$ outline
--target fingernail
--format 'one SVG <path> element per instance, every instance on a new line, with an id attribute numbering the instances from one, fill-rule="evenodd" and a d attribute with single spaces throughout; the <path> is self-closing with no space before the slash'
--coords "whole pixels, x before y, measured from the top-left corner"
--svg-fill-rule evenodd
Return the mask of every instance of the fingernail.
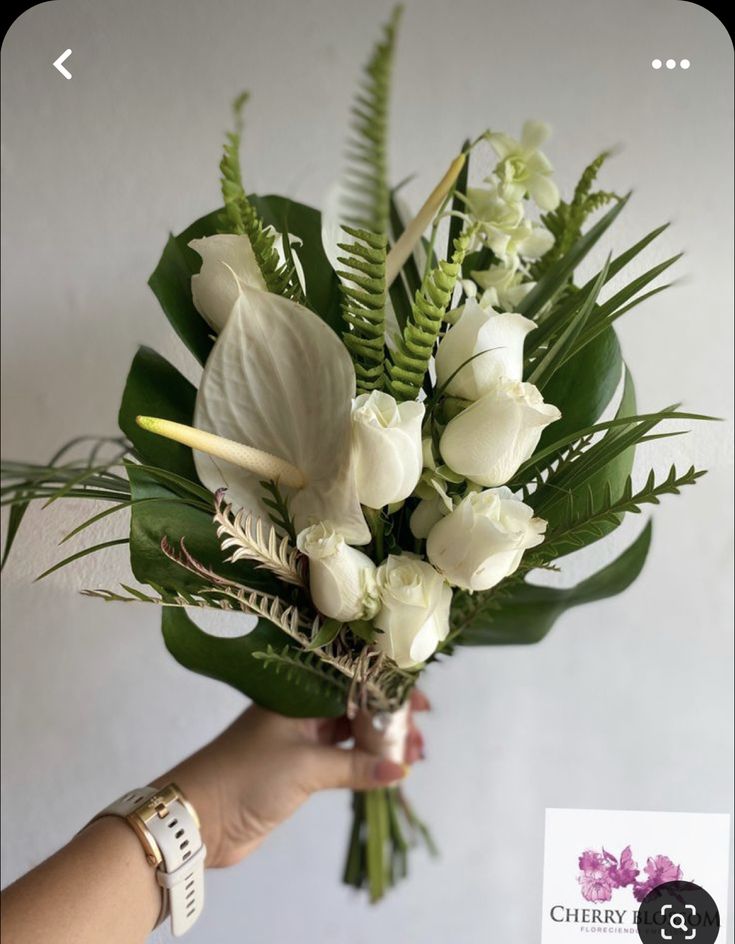
<path id="1" fill-rule="evenodd" d="M 374 769 L 373 775 L 376 782 L 383 784 L 390 784 L 402 780 L 407 774 L 409 769 L 407 765 L 403 764 L 399 764 L 389 760 L 383 759 L 377 763 Z"/>

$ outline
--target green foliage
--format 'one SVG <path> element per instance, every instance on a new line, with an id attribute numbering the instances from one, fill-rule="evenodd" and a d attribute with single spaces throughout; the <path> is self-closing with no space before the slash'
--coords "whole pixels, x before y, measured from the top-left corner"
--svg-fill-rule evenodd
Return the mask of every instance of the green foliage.
<path id="1" fill-rule="evenodd" d="M 198 219 L 178 235 L 171 235 L 149 283 L 172 327 L 201 364 L 206 361 L 214 341 L 211 329 L 194 307 L 191 292 L 191 278 L 201 270 L 201 257 L 187 244 L 192 240 L 214 235 L 219 231 L 223 210 L 216 210 Z M 298 253 L 303 267 L 308 294 L 306 302 L 323 320 L 339 333 L 343 330 L 338 281 L 324 253 L 321 241 L 321 214 L 313 208 L 277 195 L 256 196 L 250 194 L 249 201 L 257 210 L 264 225 L 272 226 L 280 232 L 298 237 L 304 242 Z"/>
<path id="2" fill-rule="evenodd" d="M 534 287 L 517 305 L 517 310 L 529 318 L 538 318 L 542 322 L 551 317 L 551 313 L 541 315 L 564 291 L 573 273 L 615 220 L 626 204 L 629 195 L 618 201 L 613 207 L 586 232 L 580 236 L 567 251 L 547 268 Z"/>
<path id="3" fill-rule="evenodd" d="M 22 520 L 31 501 L 45 499 L 46 506 L 61 498 L 97 500 L 125 503 L 131 496 L 128 481 L 114 470 L 128 450 L 128 444 L 116 437 L 77 437 L 60 449 L 46 464 L 3 461 L 0 467 L 2 506 L 10 507 L 2 559 L 3 567 L 19 531 Z M 78 458 L 68 458 L 84 443 L 91 444 L 88 453 Z M 68 558 L 52 570 L 71 562 L 73 558 Z M 110 454 L 102 460 L 101 455 L 106 451 Z"/>
<path id="4" fill-rule="evenodd" d="M 131 568 L 136 579 L 141 583 L 175 593 L 200 590 L 202 585 L 202 578 L 183 569 L 162 551 L 161 542 L 164 537 L 175 547 L 184 538 L 189 552 L 204 565 L 217 571 L 222 577 L 246 583 L 255 589 L 268 592 L 278 588 L 269 572 L 257 568 L 249 561 L 225 562 L 212 519 L 214 498 L 209 505 L 192 503 L 189 497 L 178 494 L 173 483 L 163 483 L 152 476 L 151 471 L 129 463 L 127 469 L 133 497 L 136 501 L 131 510 L 130 537 Z"/>
<path id="5" fill-rule="evenodd" d="M 574 345 L 590 316 L 607 275 L 608 263 L 606 263 L 596 280 L 585 293 L 579 293 L 581 304 L 575 308 L 562 329 L 539 355 L 537 362 L 533 363 L 528 381 L 543 391 L 546 385 L 574 349 Z"/>
<path id="6" fill-rule="evenodd" d="M 411 316 L 404 328 L 396 349 L 392 352 L 387 366 L 388 376 L 388 389 L 398 401 L 415 400 L 423 385 L 439 334 L 458 279 L 461 273 L 462 263 L 468 249 L 471 237 L 469 232 L 465 232 L 455 241 L 452 261 L 440 260 L 435 268 L 429 270 L 423 281 L 421 290 L 416 293 L 411 311 Z"/>
<path id="7" fill-rule="evenodd" d="M 235 688 L 263 707 L 294 717 L 334 717 L 344 713 L 346 697 L 346 680 L 323 677 L 317 685 L 313 684 L 313 671 L 299 664 L 291 664 L 289 674 L 263 671 L 264 657 L 266 662 L 269 650 L 279 653 L 292 651 L 288 637 L 271 623 L 261 619 L 253 631 L 240 637 L 216 637 L 204 632 L 192 622 L 184 610 L 172 607 L 163 609 L 162 628 L 165 644 L 175 659 L 187 669 L 224 682 Z"/>
<path id="8" fill-rule="evenodd" d="M 350 244 L 339 243 L 339 247 L 348 254 L 338 260 L 345 268 L 337 273 L 342 280 L 341 287 L 343 298 L 343 317 L 350 330 L 343 332 L 343 340 L 351 354 L 355 368 L 358 393 L 368 392 L 374 389 L 382 389 L 384 382 L 385 342 L 385 316 L 386 286 L 385 282 L 386 236 L 344 226 L 345 232 L 353 238 Z"/>
<path id="9" fill-rule="evenodd" d="M 289 497 L 282 494 L 277 483 L 273 481 L 261 481 L 259 484 L 270 497 L 261 499 L 263 503 L 269 510 L 269 516 L 276 528 L 289 537 L 292 545 L 296 545 L 296 533 L 289 506 Z"/>
<path id="10" fill-rule="evenodd" d="M 300 650 L 289 643 L 285 643 L 279 650 L 269 644 L 265 650 L 253 653 L 253 657 L 266 668 L 272 669 L 274 674 L 287 683 L 297 686 L 303 690 L 319 696 L 325 688 L 341 695 L 345 700 L 348 692 L 349 682 L 345 676 L 322 661 L 318 653 Z"/>
<path id="11" fill-rule="evenodd" d="M 304 303 L 340 335 L 344 327 L 341 314 L 341 299 L 339 289 L 339 281 L 330 264 L 324 251 L 321 234 L 321 213 L 314 208 L 282 196 L 274 195 L 259 196 L 250 194 L 249 201 L 256 209 L 264 225 L 271 226 L 278 232 L 284 234 L 284 244 L 290 235 L 301 241 L 297 249 L 298 258 L 304 271 L 305 293 Z"/>
<path id="12" fill-rule="evenodd" d="M 346 180 L 351 192 L 347 222 L 354 228 L 368 231 L 373 234 L 386 235 L 388 228 L 390 192 L 388 181 L 388 124 L 391 77 L 396 36 L 402 8 L 398 5 L 383 30 L 383 36 L 375 46 L 364 71 L 364 76 L 352 108 L 351 137 L 348 143 L 348 165 Z"/>
<path id="13" fill-rule="evenodd" d="M 544 398 L 559 408 L 562 414 L 561 419 L 546 428 L 539 443 L 539 449 L 543 449 L 551 443 L 594 424 L 602 415 L 614 396 L 623 374 L 623 364 L 620 346 L 615 331 L 611 328 L 601 333 L 582 350 L 575 354 L 553 375 L 544 388 Z"/>
<path id="14" fill-rule="evenodd" d="M 560 259 L 580 237 L 583 225 L 591 214 L 610 203 L 621 199 L 617 194 L 600 190 L 592 190 L 601 167 L 610 155 L 610 151 L 605 151 L 586 167 L 575 189 L 571 202 L 561 201 L 555 210 L 543 215 L 541 219 L 544 225 L 554 236 L 555 242 L 551 249 L 537 262 L 531 267 L 532 278 L 537 279 L 547 271 L 551 265 Z"/>
<path id="15" fill-rule="evenodd" d="M 452 613 L 452 627 L 459 643 L 470 645 L 529 644 L 539 642 L 549 631 L 556 620 L 569 608 L 599 600 L 621 593 L 638 577 L 644 565 L 650 546 L 652 525 L 649 521 L 638 537 L 618 558 L 575 586 L 565 589 L 535 585 L 512 579 L 492 591 L 472 595 L 462 592 L 455 592 Z"/>
<path id="16" fill-rule="evenodd" d="M 248 97 L 247 93 L 242 93 L 234 103 L 236 130 L 227 134 L 220 166 L 221 178 L 221 188 L 224 204 L 220 232 L 247 235 L 268 291 L 293 299 L 300 299 L 300 290 L 293 266 L 281 263 L 275 245 L 275 235 L 264 226 L 255 207 L 248 197 L 243 185 L 239 156 L 242 123 L 241 112 Z"/>
<path id="17" fill-rule="evenodd" d="M 139 457 L 145 462 L 174 472 L 194 482 L 199 481 L 194 464 L 191 448 L 151 433 L 138 426 L 135 420 L 140 415 L 160 417 L 187 425 L 192 423 L 197 389 L 160 355 L 150 348 L 141 346 L 135 356 L 127 377 L 118 417 L 119 427 L 134 446 Z"/>
<path id="18" fill-rule="evenodd" d="M 643 504 L 659 504 L 661 496 L 668 494 L 678 494 L 681 488 L 695 483 L 705 472 L 692 466 L 684 474 L 678 474 L 673 465 L 663 481 L 657 482 L 654 470 L 650 471 L 643 487 L 634 493 L 631 476 L 626 479 L 622 492 L 618 497 L 613 497 L 612 487 L 607 485 L 600 497 L 590 488 L 567 497 L 562 523 L 548 533 L 543 544 L 527 555 L 525 566 L 530 568 L 555 559 L 571 550 L 581 548 L 610 532 L 609 525 L 617 526 L 624 513 L 639 513 Z"/>
<path id="19" fill-rule="evenodd" d="M 170 235 L 161 257 L 148 282 L 172 327 L 200 364 L 204 364 L 213 345 L 212 330 L 193 305 L 191 289 L 191 278 L 201 269 L 201 257 L 187 244 L 192 240 L 215 235 L 218 231 L 219 212 L 209 214 L 197 220 L 176 236 Z"/>

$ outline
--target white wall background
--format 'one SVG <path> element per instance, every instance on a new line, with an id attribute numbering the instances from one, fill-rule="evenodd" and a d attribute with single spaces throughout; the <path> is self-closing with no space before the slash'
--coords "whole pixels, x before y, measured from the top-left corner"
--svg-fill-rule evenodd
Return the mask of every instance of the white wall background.
<path id="1" fill-rule="evenodd" d="M 352 0 L 128 0 L 124 3 L 60 0 L 35 7 L 14 24 L 3 46 L 3 454 L 40 461 L 79 431 L 112 433 L 124 378 L 137 343 L 145 342 L 192 370 L 145 283 L 167 236 L 218 204 L 217 163 L 233 95 L 251 89 L 244 160 L 250 187 L 317 202 L 339 168 L 345 119 L 358 70 L 390 4 Z M 532 942 L 538 938 L 544 807 L 551 806 L 727 812 L 731 801 L 731 425 L 719 424 L 658 445 L 656 464 L 697 461 L 713 470 L 698 486 L 658 509 L 652 554 L 642 579 L 624 596 L 569 613 L 544 643 L 534 648 L 466 651 L 429 674 L 425 685 L 437 708 L 425 723 L 429 759 L 411 774 L 410 792 L 433 826 L 443 853 L 438 864 L 417 855 L 412 880 L 374 910 L 337 884 L 348 820 L 347 796 L 320 796 L 238 868 L 209 876 L 209 905 L 190 941 L 325 942 Z M 420 202 L 464 137 L 489 125 L 515 133 L 529 115 L 553 122 L 556 133 L 548 151 L 567 190 L 587 160 L 610 143 L 626 146 L 603 174 L 606 187 L 637 191 L 606 247 L 622 248 L 667 218 L 675 223 L 649 253 L 649 265 L 685 247 L 681 286 L 654 299 L 620 326 L 623 343 L 645 410 L 682 399 L 686 406 L 731 417 L 732 281 L 732 48 L 722 25 L 701 6 L 670 0 L 523 0 L 501 5 L 479 0 L 408 0 L 396 70 L 392 162 L 395 181 L 416 171 L 408 196 Z M 30 580 L 62 554 L 55 545 L 80 508 L 29 514 L 4 577 L 3 666 L 3 882 L 10 881 L 59 846 L 92 812 L 133 784 L 146 781 L 220 730 L 243 707 L 240 695 L 173 664 L 160 641 L 157 611 L 104 605 L 76 596 L 75 589 L 126 578 L 124 552 L 37 585 Z M 651 58 L 690 58 L 689 72 L 650 69 Z M 49 64 L 68 46 L 73 81 L 64 81 Z"/>

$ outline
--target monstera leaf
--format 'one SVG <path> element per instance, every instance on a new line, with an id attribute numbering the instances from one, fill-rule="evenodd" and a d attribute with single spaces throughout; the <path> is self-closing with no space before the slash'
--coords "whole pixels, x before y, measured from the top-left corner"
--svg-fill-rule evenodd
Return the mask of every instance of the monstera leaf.
<path id="1" fill-rule="evenodd" d="M 575 586 L 565 589 L 537 586 L 525 582 L 503 597 L 498 609 L 488 608 L 486 612 L 481 612 L 463 629 L 459 642 L 469 645 L 529 644 L 539 642 L 550 630 L 558 618 L 569 608 L 613 596 L 625 590 L 640 575 L 650 547 L 652 527 L 650 521 L 636 540 L 615 560 Z"/>
<path id="2" fill-rule="evenodd" d="M 294 717 L 334 717 L 344 713 L 348 687 L 347 679 L 324 668 L 321 664 L 291 648 L 288 637 L 274 625 L 261 619 L 254 630 L 240 637 L 215 637 L 198 628 L 183 609 L 166 608 L 162 617 L 162 628 L 165 644 L 176 660 L 187 669 L 229 684 L 263 707 Z"/>
<path id="3" fill-rule="evenodd" d="M 214 235 L 219 231 L 223 210 L 215 210 L 197 220 L 176 236 L 170 235 L 160 260 L 149 280 L 149 284 L 173 328 L 187 347 L 201 364 L 205 363 L 214 342 L 212 330 L 194 307 L 191 291 L 191 277 L 199 272 L 202 262 L 200 255 L 188 246 L 190 241 Z M 338 280 L 324 253 L 321 242 L 321 214 L 316 209 L 277 195 L 259 196 L 251 195 L 247 198 L 266 226 L 270 225 L 285 236 L 297 237 L 301 244 L 293 247 L 303 268 L 308 306 L 340 334 L 344 329 L 339 302 Z"/>

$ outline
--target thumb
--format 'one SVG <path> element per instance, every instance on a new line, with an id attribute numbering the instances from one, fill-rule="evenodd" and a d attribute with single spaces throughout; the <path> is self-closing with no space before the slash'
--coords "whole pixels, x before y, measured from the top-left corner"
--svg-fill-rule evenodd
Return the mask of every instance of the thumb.
<path id="1" fill-rule="evenodd" d="M 358 749 L 347 749 L 319 745 L 312 748 L 313 780 L 314 789 L 347 788 L 360 791 L 393 784 L 403 779 L 409 771 L 408 766 L 391 761 Z"/>

